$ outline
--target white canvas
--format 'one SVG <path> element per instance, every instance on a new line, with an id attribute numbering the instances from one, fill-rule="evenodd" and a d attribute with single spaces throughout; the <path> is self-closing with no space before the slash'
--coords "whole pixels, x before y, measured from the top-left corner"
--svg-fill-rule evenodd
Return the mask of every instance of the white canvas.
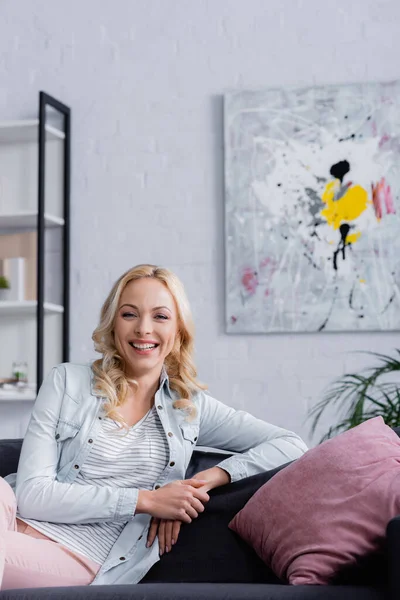
<path id="1" fill-rule="evenodd" d="M 231 93 L 225 96 L 226 264 L 226 328 L 231 333 L 260 332 L 394 330 L 400 329 L 400 81 L 391 83 L 316 87 L 312 88 Z"/>

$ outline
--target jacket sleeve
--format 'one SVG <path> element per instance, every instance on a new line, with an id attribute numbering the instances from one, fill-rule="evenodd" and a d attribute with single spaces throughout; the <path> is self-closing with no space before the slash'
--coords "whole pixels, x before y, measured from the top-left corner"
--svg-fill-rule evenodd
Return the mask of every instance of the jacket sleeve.
<path id="1" fill-rule="evenodd" d="M 233 482 L 261 472 L 270 470 L 302 456 L 307 450 L 307 446 L 299 436 L 294 433 L 270 424 L 257 418 L 246 412 L 233 409 L 210 396 L 201 392 L 198 396 L 200 414 L 199 445 L 211 447 L 238 453 L 216 465 L 227 471 Z"/>
<path id="2" fill-rule="evenodd" d="M 65 391 L 65 367 L 61 364 L 53 369 L 40 388 L 22 446 L 17 474 L 15 490 L 20 517 L 59 523 L 73 523 L 77 524 L 107 521 L 128 521 L 134 518 L 138 495 L 137 488 L 124 488 L 102 487 L 57 481 L 58 448 L 55 438 L 55 432 Z"/>

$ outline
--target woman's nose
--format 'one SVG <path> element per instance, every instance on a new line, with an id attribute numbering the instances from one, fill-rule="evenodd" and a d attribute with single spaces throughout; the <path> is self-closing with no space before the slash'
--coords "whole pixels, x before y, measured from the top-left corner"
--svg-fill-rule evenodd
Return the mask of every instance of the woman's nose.
<path id="1" fill-rule="evenodd" d="M 139 319 L 138 319 L 136 323 L 135 333 L 140 337 L 140 336 L 144 336 L 150 334 L 152 331 L 152 322 L 150 318 L 143 317 Z"/>

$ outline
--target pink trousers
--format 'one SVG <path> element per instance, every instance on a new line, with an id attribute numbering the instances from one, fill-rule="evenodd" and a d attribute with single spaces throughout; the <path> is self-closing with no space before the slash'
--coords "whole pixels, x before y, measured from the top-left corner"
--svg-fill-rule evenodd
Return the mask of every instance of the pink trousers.
<path id="1" fill-rule="evenodd" d="M 50 587 L 88 585 L 92 582 L 99 569 L 100 565 L 82 555 L 74 552 L 45 536 L 16 517 L 17 503 L 13 490 L 5 480 L 0 477 L 0 590 L 23 588 Z"/>

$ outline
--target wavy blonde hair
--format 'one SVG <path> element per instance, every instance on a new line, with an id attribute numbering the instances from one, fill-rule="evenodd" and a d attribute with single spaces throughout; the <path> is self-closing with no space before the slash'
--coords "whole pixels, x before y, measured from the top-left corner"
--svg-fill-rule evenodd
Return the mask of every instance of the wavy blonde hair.
<path id="1" fill-rule="evenodd" d="M 121 296 L 127 284 L 133 281 L 143 278 L 153 278 L 159 280 L 169 291 L 174 299 L 177 310 L 177 332 L 173 348 L 164 363 L 169 379 L 170 388 L 179 394 L 179 398 L 173 402 L 174 408 L 182 409 L 188 413 L 188 420 L 192 420 L 196 415 L 196 409 L 191 399 L 194 392 L 207 388 L 196 380 L 197 374 L 192 357 L 194 346 L 194 325 L 188 300 L 183 285 L 176 275 L 167 269 L 147 264 L 142 264 L 134 267 L 125 273 L 116 281 L 102 307 L 100 317 L 100 321 L 93 333 L 92 337 L 96 351 L 102 354 L 102 358 L 95 361 L 92 365 L 94 376 L 94 386 L 99 395 L 105 396 L 108 401 L 105 406 L 106 415 L 121 424 L 123 428 L 128 425 L 116 409 L 125 402 L 131 384 L 138 386 L 137 382 L 126 376 L 124 360 L 119 354 L 115 344 L 114 335 L 114 326 Z"/>

